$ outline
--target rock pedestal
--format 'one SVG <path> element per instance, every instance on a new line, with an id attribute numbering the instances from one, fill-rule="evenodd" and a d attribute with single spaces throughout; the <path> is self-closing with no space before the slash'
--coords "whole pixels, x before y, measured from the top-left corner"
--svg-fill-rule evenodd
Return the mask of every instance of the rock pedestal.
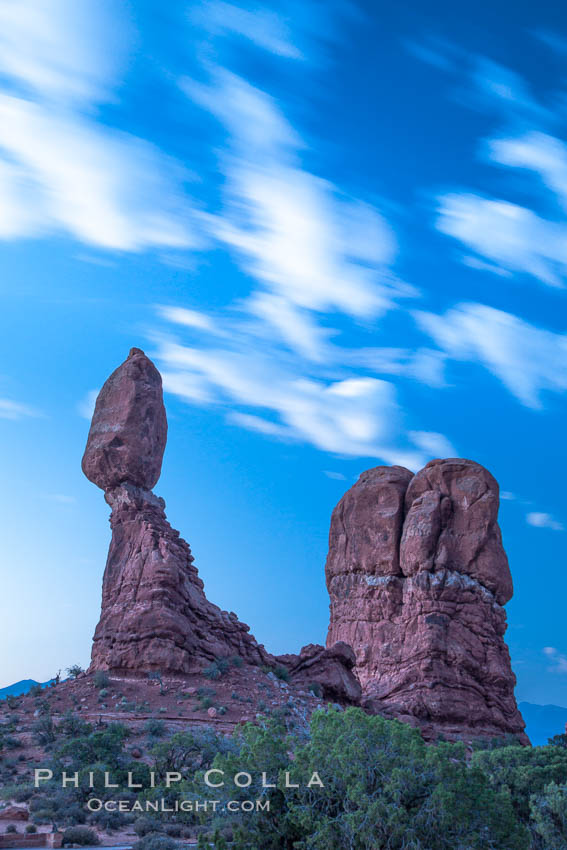
<path id="1" fill-rule="evenodd" d="M 82 464 L 83 470 L 90 480 L 105 491 L 105 498 L 112 510 L 110 521 L 112 536 L 103 582 L 102 609 L 93 642 L 91 668 L 115 671 L 189 673 L 219 657 L 238 654 L 249 663 L 267 663 L 272 656 L 249 634 L 249 627 L 239 621 L 236 615 L 222 610 L 207 600 L 189 546 L 168 523 L 164 512 L 165 502 L 150 491 L 159 478 L 167 434 L 167 426 L 160 373 L 140 349 L 133 348 L 127 359 L 107 380 L 98 396 Z"/>
<path id="2" fill-rule="evenodd" d="M 293 681 L 303 684 L 309 670 L 309 680 L 320 683 L 323 693 L 346 702 L 359 700 L 360 686 L 352 670 L 355 660 L 349 648 L 308 647 L 299 655 L 273 657 L 249 632 L 249 628 L 232 612 L 223 611 L 207 599 L 189 546 L 167 522 L 164 501 L 152 492 L 160 473 L 168 433 L 160 373 L 140 349 L 132 348 L 126 361 L 113 372 L 98 395 L 82 464 L 85 475 L 102 490 L 112 511 L 110 521 L 112 536 L 103 582 L 101 617 L 95 631 L 90 669 L 137 675 L 152 672 L 183 674 L 198 672 L 215 659 L 238 655 L 249 665 L 286 666 Z"/>
<path id="3" fill-rule="evenodd" d="M 484 467 L 465 459 L 434 460 L 416 475 L 401 467 L 379 467 L 366 471 L 336 506 L 332 516 L 326 578 L 331 601 L 328 646 L 342 640 L 352 646 L 367 708 L 382 711 L 417 725 L 431 740 L 441 734 L 451 738 L 515 735 L 521 742 L 528 742 L 514 696 L 515 679 L 504 639 L 506 620 L 504 605 L 512 596 L 512 581 L 497 519 L 499 499 L 497 482 Z"/>

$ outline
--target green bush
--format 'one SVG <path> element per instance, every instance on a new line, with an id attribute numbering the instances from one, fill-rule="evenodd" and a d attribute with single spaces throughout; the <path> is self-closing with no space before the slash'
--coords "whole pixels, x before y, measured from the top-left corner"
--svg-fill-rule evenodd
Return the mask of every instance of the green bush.
<path id="1" fill-rule="evenodd" d="M 96 671 L 93 677 L 93 682 L 96 688 L 100 690 L 108 687 L 110 683 L 109 675 L 104 671 Z"/>
<path id="2" fill-rule="evenodd" d="M 17 833 L 17 829 L 15 825 L 13 824 L 9 824 L 6 828 L 6 833 L 10 833 L 11 834 Z"/>
<path id="3" fill-rule="evenodd" d="M 560 850 L 560 848 L 567 848 L 567 785 L 558 785 L 553 782 L 543 788 L 543 793 L 531 796 L 530 803 L 531 824 L 533 832 L 545 850 Z"/>
<path id="4" fill-rule="evenodd" d="M 545 786 L 553 782 L 559 785 L 567 782 L 567 748 L 554 746 L 534 747 L 526 747 L 515 745 L 492 750 L 473 753 L 471 765 L 480 769 L 488 776 L 491 787 L 497 792 L 505 792 L 509 794 L 516 812 L 524 822 L 528 822 L 530 815 L 530 795 L 544 792 Z"/>
<path id="5" fill-rule="evenodd" d="M 277 665 L 273 671 L 277 678 L 285 681 L 289 681 L 290 675 L 288 669 L 282 665 Z"/>
<path id="6" fill-rule="evenodd" d="M 76 664 L 67 668 L 67 672 L 70 678 L 75 679 L 84 672 L 83 668 Z"/>
<path id="7" fill-rule="evenodd" d="M 133 850 L 176 850 L 180 845 L 171 837 L 158 833 L 149 833 L 133 845 Z"/>
<path id="8" fill-rule="evenodd" d="M 100 843 L 96 832 L 91 828 L 84 826 L 73 826 L 66 829 L 63 834 L 63 846 L 71 844 L 76 844 L 86 846 L 98 845 Z"/>
<path id="9" fill-rule="evenodd" d="M 151 719 L 146 722 L 145 728 L 145 733 L 149 736 L 155 738 L 160 738 L 164 736 L 166 732 L 166 728 L 165 724 L 162 720 L 156 719 Z"/>
<path id="10" fill-rule="evenodd" d="M 57 731 L 50 713 L 44 715 L 39 717 L 32 727 L 32 736 L 34 741 L 41 746 L 49 746 L 56 740 Z"/>
<path id="11" fill-rule="evenodd" d="M 63 717 L 58 726 L 58 731 L 62 734 L 68 737 L 76 737 L 89 734 L 92 730 L 91 725 L 75 714 L 72 710 L 68 710 Z"/>
<path id="12" fill-rule="evenodd" d="M 238 838 L 233 846 L 271 848 L 300 847 L 312 850 L 410 850 L 529 850 L 529 831 L 519 821 L 508 793 L 493 789 L 481 768 L 468 766 L 463 744 L 426 745 L 417 730 L 399 722 L 365 714 L 361 709 L 351 708 L 344 712 L 331 710 L 314 712 L 311 720 L 310 735 L 306 743 L 295 742 L 293 760 L 289 760 L 290 741 L 280 723 L 270 718 L 260 725 L 246 724 L 236 736 L 237 751 L 215 756 L 213 766 L 232 776 L 243 770 L 253 775 L 252 786 L 240 789 L 229 783 L 218 790 L 221 806 L 231 799 L 262 799 L 270 801 L 270 811 L 232 818 L 230 824 Z M 264 771 L 277 787 L 263 790 L 260 777 Z M 324 786 L 306 787 L 306 783 L 315 771 Z M 284 778 L 286 770 L 298 788 L 286 788 Z"/>
<path id="13" fill-rule="evenodd" d="M 157 819 L 153 819 L 149 817 L 139 817 L 134 823 L 133 828 L 135 833 L 141 838 L 149 834 L 154 834 L 161 831 L 161 827 L 159 822 Z"/>
<path id="14" fill-rule="evenodd" d="M 217 663 L 218 662 L 213 662 L 207 667 L 202 670 L 203 675 L 207 678 L 211 680 L 217 680 L 222 676 L 222 672 Z"/>
<path id="15" fill-rule="evenodd" d="M 27 826 L 26 824 L 25 832 L 28 834 L 33 834 L 37 833 L 37 827 L 33 824 L 28 824 Z"/>

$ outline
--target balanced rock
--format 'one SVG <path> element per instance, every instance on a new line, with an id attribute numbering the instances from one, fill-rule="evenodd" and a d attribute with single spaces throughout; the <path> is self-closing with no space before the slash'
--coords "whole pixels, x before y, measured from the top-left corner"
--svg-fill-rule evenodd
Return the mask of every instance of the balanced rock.
<path id="1" fill-rule="evenodd" d="M 362 474 L 359 480 L 343 497 L 332 514 L 326 573 L 331 613 L 327 647 L 341 640 L 352 645 L 367 707 L 419 725 L 427 738 L 514 735 L 525 744 L 524 724 L 514 698 L 515 679 L 504 639 L 506 617 L 503 605 L 512 597 L 512 580 L 497 521 L 499 501 L 498 484 L 486 469 L 468 459 L 434 460 L 416 475 L 401 467 L 377 467 Z"/>
<path id="2" fill-rule="evenodd" d="M 151 672 L 182 674 L 197 672 L 217 658 L 238 655 L 248 664 L 274 666 L 280 662 L 288 668 L 292 680 L 301 679 L 308 665 L 312 681 L 320 682 L 323 689 L 347 700 L 360 697 L 360 686 L 352 670 L 355 658 L 346 651 L 318 647 L 314 657 L 289 655 L 276 660 L 249 632 L 249 627 L 234 614 L 222 610 L 207 599 L 189 546 L 166 520 L 164 501 L 150 490 L 159 478 L 167 434 L 161 375 L 141 349 L 133 348 L 126 361 L 113 372 L 99 393 L 82 465 L 86 476 L 105 491 L 105 499 L 112 510 L 110 521 L 112 536 L 103 581 L 101 616 L 94 635 L 90 670 L 107 670 L 135 675 Z"/>
<path id="3" fill-rule="evenodd" d="M 207 600 L 189 546 L 166 521 L 164 500 L 154 495 L 150 489 L 159 479 L 167 432 L 161 376 L 153 364 L 140 349 L 133 348 L 125 362 L 114 371 L 99 393 L 82 465 L 86 476 L 105 491 L 105 498 L 112 510 L 110 521 L 112 536 L 103 582 L 101 617 L 95 631 L 90 669 L 144 672 L 151 671 L 186 673 L 197 670 L 217 657 L 237 654 L 250 663 L 267 663 L 271 657 L 234 614 L 222 610 Z"/>
<path id="4" fill-rule="evenodd" d="M 107 490 L 124 482 L 148 490 L 154 487 L 159 478 L 167 437 L 167 422 L 163 399 L 161 376 L 151 360 L 139 348 L 132 348 L 126 361 L 114 371 L 105 383 L 97 398 L 82 464 L 83 471 L 87 478 L 103 490 Z"/>

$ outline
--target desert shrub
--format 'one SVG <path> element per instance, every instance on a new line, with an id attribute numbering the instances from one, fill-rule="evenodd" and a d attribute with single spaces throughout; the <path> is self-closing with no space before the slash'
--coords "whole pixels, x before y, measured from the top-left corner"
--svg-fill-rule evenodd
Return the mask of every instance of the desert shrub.
<path id="1" fill-rule="evenodd" d="M 50 712 L 39 717 L 32 727 L 32 735 L 35 742 L 42 746 L 49 746 L 56 740 L 57 731 Z"/>
<path id="2" fill-rule="evenodd" d="M 21 741 L 13 736 L 3 731 L 0 735 L 0 752 L 4 749 L 15 749 L 21 747 L 22 745 Z"/>
<path id="3" fill-rule="evenodd" d="M 217 710 L 219 715 L 223 715 L 227 713 L 227 709 L 226 706 L 222 705 L 224 706 L 219 706 Z"/>
<path id="4" fill-rule="evenodd" d="M 207 678 L 211 680 L 217 680 L 222 676 L 222 672 L 218 665 L 216 661 L 213 662 L 207 667 L 202 670 L 203 675 Z"/>
<path id="5" fill-rule="evenodd" d="M 100 690 L 108 687 L 110 683 L 109 675 L 104 671 L 96 671 L 93 677 L 93 682 L 96 688 Z"/>
<path id="6" fill-rule="evenodd" d="M 177 850 L 179 844 L 171 837 L 158 833 L 149 833 L 133 845 L 133 850 Z"/>
<path id="7" fill-rule="evenodd" d="M 557 850 L 567 847 L 567 785 L 559 785 L 551 783 L 544 787 L 542 794 L 530 796 L 530 817 L 535 846 L 544 850 Z"/>
<path id="8" fill-rule="evenodd" d="M 165 824 L 165 833 L 171 837 L 178 838 L 182 836 L 183 828 L 181 824 L 174 823 Z"/>
<path id="9" fill-rule="evenodd" d="M 34 789 L 32 787 L 20 786 L 13 791 L 12 796 L 15 802 L 27 802 L 32 797 L 34 793 Z"/>
<path id="10" fill-rule="evenodd" d="M 32 820 L 34 824 L 44 824 L 48 823 L 53 820 L 53 812 L 49 809 L 40 809 L 32 814 Z"/>
<path id="11" fill-rule="evenodd" d="M 91 725 L 75 714 L 72 710 L 68 710 L 63 717 L 59 724 L 58 731 L 64 735 L 70 737 L 76 737 L 89 734 L 92 730 Z"/>
<path id="12" fill-rule="evenodd" d="M 313 713 L 308 741 L 291 743 L 280 722 L 269 718 L 259 725 L 247 724 L 235 735 L 236 750 L 215 756 L 213 766 L 232 776 L 243 770 L 253 775 L 252 786 L 240 789 L 229 782 L 218 790 L 221 808 L 229 799 L 263 799 L 270 802 L 270 810 L 247 815 L 223 816 L 223 827 L 232 827 L 235 848 L 260 848 L 301 847 L 311 850 L 367 850 L 373 848 L 404 850 L 528 850 L 529 832 L 519 821 L 508 793 L 492 788 L 488 777 L 480 768 L 468 765 L 463 744 L 426 745 L 418 731 L 405 724 L 366 714 L 355 707 L 341 713 L 332 709 Z M 261 772 L 265 771 L 276 787 L 261 789 Z M 324 786 L 305 786 L 315 771 Z M 286 788 L 284 777 L 286 770 L 298 788 Z M 289 757 L 290 745 L 295 753 L 292 761 Z"/>
<path id="13" fill-rule="evenodd" d="M 37 833 L 37 827 L 33 824 L 27 824 L 25 830 L 26 834 L 33 834 Z"/>
<path id="14" fill-rule="evenodd" d="M 244 662 L 241 656 L 237 655 L 232 655 L 229 660 L 230 660 L 231 665 L 235 667 L 240 668 L 243 666 Z"/>
<path id="15" fill-rule="evenodd" d="M 13 824 L 9 824 L 6 828 L 6 833 L 10 833 L 11 834 L 17 833 L 17 829 L 15 825 Z"/>
<path id="16" fill-rule="evenodd" d="M 164 722 L 158 719 L 151 719 L 147 721 L 145 727 L 145 731 L 148 736 L 155 738 L 159 738 L 164 736 L 166 729 Z"/>
<path id="17" fill-rule="evenodd" d="M 277 665 L 273 671 L 277 678 L 284 681 L 288 682 L 290 677 L 288 669 L 282 665 Z"/>
<path id="18" fill-rule="evenodd" d="M 159 820 L 144 816 L 137 819 L 134 823 L 133 828 L 135 833 L 141 838 L 149 834 L 160 832 L 162 828 Z"/>
<path id="19" fill-rule="evenodd" d="M 63 834 L 63 846 L 70 844 L 76 844 L 84 846 L 97 845 L 100 843 L 96 832 L 92 829 L 85 826 L 73 826 L 66 829 Z"/>
<path id="20" fill-rule="evenodd" d="M 497 792 L 504 791 L 509 794 L 516 812 L 522 820 L 527 823 L 530 816 L 530 795 L 543 793 L 545 787 L 553 782 L 559 785 L 567 783 L 567 749 L 553 746 L 527 747 L 517 745 L 473 753 L 471 764 L 481 769 L 488 776 L 491 787 Z"/>
<path id="21" fill-rule="evenodd" d="M 116 811 L 108 811 L 103 808 L 101 810 L 91 814 L 88 819 L 90 823 L 96 824 L 99 828 L 110 832 L 116 830 L 123 829 L 125 824 L 130 823 L 134 817 L 130 814 Z"/>
<path id="22" fill-rule="evenodd" d="M 70 678 L 75 679 L 84 672 L 83 668 L 76 664 L 67 668 L 67 672 Z"/>
<path id="23" fill-rule="evenodd" d="M 321 698 L 323 694 L 321 685 L 317 682 L 312 682 L 309 686 L 309 691 L 315 696 L 319 698 Z"/>
<path id="24" fill-rule="evenodd" d="M 38 683 L 35 683 L 30 689 L 28 693 L 33 697 L 38 697 L 42 695 L 43 691 L 42 685 Z"/>

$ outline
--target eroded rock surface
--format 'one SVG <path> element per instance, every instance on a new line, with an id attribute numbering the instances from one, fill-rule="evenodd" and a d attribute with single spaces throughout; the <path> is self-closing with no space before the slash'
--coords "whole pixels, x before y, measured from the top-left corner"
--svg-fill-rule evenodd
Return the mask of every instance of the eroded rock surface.
<path id="1" fill-rule="evenodd" d="M 98 395 L 82 466 L 87 477 L 105 491 L 105 498 L 112 510 L 110 521 L 112 536 L 103 582 L 101 615 L 93 640 L 91 669 L 138 674 L 149 672 L 184 674 L 199 671 L 213 660 L 238 654 L 247 664 L 273 666 L 283 662 L 301 687 L 308 666 L 310 681 L 320 683 L 324 692 L 346 701 L 358 700 L 361 689 L 352 670 L 355 658 L 347 649 L 316 647 L 317 652 L 274 658 L 249 632 L 249 628 L 232 612 L 223 611 L 207 599 L 189 546 L 169 524 L 165 514 L 165 502 L 151 491 L 159 477 L 168 432 L 160 373 L 140 349 L 133 348 L 126 361 L 113 372 Z"/>
<path id="2" fill-rule="evenodd" d="M 503 606 L 512 596 L 512 580 L 497 521 L 499 499 L 497 482 L 484 467 L 467 459 L 434 460 L 416 475 L 400 467 L 379 467 L 366 471 L 340 501 L 332 515 L 326 577 L 332 604 L 327 646 L 342 640 L 354 648 L 365 704 L 373 710 L 382 710 L 420 726 L 427 737 L 434 738 L 441 733 L 450 737 L 514 735 L 525 743 L 524 724 L 514 698 L 515 679 L 504 639 L 506 616 Z"/>
<path id="3" fill-rule="evenodd" d="M 355 704 L 359 703 L 362 693 L 360 683 L 352 672 L 356 662 L 356 657 L 351 647 L 340 641 L 326 649 L 320 645 L 309 644 L 301 649 L 299 655 L 291 655 L 279 656 L 276 660 L 288 667 L 293 683 L 307 689 L 314 685 L 318 685 L 320 689 L 320 696 L 326 699 Z"/>

